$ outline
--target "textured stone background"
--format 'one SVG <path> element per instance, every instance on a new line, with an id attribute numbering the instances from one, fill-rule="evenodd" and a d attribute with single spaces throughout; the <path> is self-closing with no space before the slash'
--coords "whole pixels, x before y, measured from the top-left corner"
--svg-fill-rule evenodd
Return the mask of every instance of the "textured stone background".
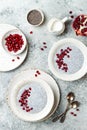
<path id="1" fill-rule="evenodd" d="M 57 111 L 57 113 L 61 113 L 65 108 L 66 102 L 65 97 L 68 92 L 71 91 L 75 92 L 76 96 L 76 100 L 77 99 L 81 102 L 80 111 L 81 112 L 76 112 L 78 117 L 74 117 L 70 115 L 70 111 L 67 115 L 67 118 L 63 125 L 58 122 L 54 123 L 53 123 L 49 120 L 39 123 L 31 123 L 23 122 L 13 115 L 7 105 L 5 98 L 8 85 L 9 82 L 14 75 L 25 69 L 32 68 L 39 68 L 46 71 L 46 72 L 50 73 L 48 68 L 47 61 L 48 54 L 51 47 L 57 40 L 62 39 L 66 37 L 71 37 L 76 38 L 80 40 L 86 45 L 87 45 L 87 38 L 79 36 L 77 37 L 71 27 L 71 22 L 66 23 L 66 30 L 64 34 L 58 37 L 52 35 L 48 32 L 46 27 L 47 25 L 48 20 L 54 16 L 60 18 L 64 18 L 64 17 L 69 15 L 69 11 L 72 10 L 75 17 L 76 16 L 80 14 L 86 14 L 87 12 L 87 0 L 79 0 L 81 1 L 75 0 L 0 0 L 0 23 L 6 23 L 14 25 L 20 28 L 25 34 L 30 44 L 29 45 L 29 51 L 28 56 L 26 60 L 21 67 L 13 71 L 4 73 L 0 72 L 0 130 L 54 130 L 87 130 L 87 79 L 87 75 L 86 75 L 81 79 L 77 81 L 73 82 L 65 82 L 54 77 L 57 81 L 59 85 L 61 92 L 61 100 L 60 105 Z M 26 15 L 30 8 L 39 8 L 43 10 L 45 14 L 46 18 L 46 20 L 44 24 L 40 27 L 36 28 L 29 26 L 26 19 Z M 48 48 L 43 52 L 41 52 L 40 48 L 42 45 L 43 40 L 44 41 L 48 43 L 47 44 Z M 34 32 L 33 35 L 28 34 L 31 30 Z"/>

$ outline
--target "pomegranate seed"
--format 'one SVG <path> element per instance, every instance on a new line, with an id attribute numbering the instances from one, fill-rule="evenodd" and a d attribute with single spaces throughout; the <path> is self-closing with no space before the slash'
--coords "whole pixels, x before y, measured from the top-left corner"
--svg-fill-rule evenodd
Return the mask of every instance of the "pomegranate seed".
<path id="1" fill-rule="evenodd" d="M 71 112 L 69 113 L 73 115 L 75 113 Z"/>
<path id="2" fill-rule="evenodd" d="M 36 73 L 40 75 L 40 73 L 37 69 Z"/>
<path id="3" fill-rule="evenodd" d="M 77 116 L 77 114 L 74 114 L 74 116 Z"/>
<path id="4" fill-rule="evenodd" d="M 30 90 L 32 90 L 31 86 L 29 89 Z"/>
<path id="5" fill-rule="evenodd" d="M 76 111 L 79 111 L 79 109 L 76 109 Z"/>
<path id="6" fill-rule="evenodd" d="M 33 34 L 33 31 L 30 31 L 30 34 Z"/>
<path id="7" fill-rule="evenodd" d="M 21 108 L 24 110 L 25 110 L 25 108 Z"/>
<path id="8" fill-rule="evenodd" d="M 37 74 L 35 74 L 35 77 L 37 77 Z"/>
<path id="9" fill-rule="evenodd" d="M 43 48 L 39 48 L 43 51 L 45 50 Z"/>
<path id="10" fill-rule="evenodd" d="M 12 59 L 12 62 L 16 61 L 14 60 L 16 59 Z"/>
<path id="11" fill-rule="evenodd" d="M 47 48 L 47 46 L 44 46 L 44 48 Z"/>
<path id="12" fill-rule="evenodd" d="M 69 11 L 70 14 L 72 14 L 72 11 Z"/>
<path id="13" fill-rule="evenodd" d="M 17 59 L 20 59 L 20 57 L 17 57 Z"/>
<path id="14" fill-rule="evenodd" d="M 32 110 L 33 110 L 33 108 L 29 109 Z"/>
<path id="15" fill-rule="evenodd" d="M 68 58 L 71 58 L 69 57 L 71 56 L 67 55 Z"/>
<path id="16" fill-rule="evenodd" d="M 46 45 L 46 42 L 43 42 L 44 45 Z"/>
<path id="17" fill-rule="evenodd" d="M 71 16 L 72 20 L 74 17 L 72 14 Z"/>

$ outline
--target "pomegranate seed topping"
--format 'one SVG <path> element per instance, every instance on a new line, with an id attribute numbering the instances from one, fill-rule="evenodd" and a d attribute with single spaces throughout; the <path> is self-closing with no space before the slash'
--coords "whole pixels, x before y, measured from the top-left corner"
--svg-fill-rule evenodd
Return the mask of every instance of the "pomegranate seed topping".
<path id="1" fill-rule="evenodd" d="M 6 48 L 7 46 L 8 51 L 12 52 L 12 51 L 16 53 L 17 51 L 21 50 L 21 49 L 24 44 L 24 42 L 21 35 L 17 34 L 11 34 L 5 38 L 6 43 L 5 44 Z"/>
<path id="2" fill-rule="evenodd" d="M 17 59 L 20 59 L 20 57 L 17 57 Z"/>
<path id="3" fill-rule="evenodd" d="M 69 113 L 73 115 L 75 113 L 71 112 Z"/>
<path id="4" fill-rule="evenodd" d="M 62 49 L 60 50 L 60 54 L 56 54 L 57 59 L 56 62 L 58 66 L 58 68 L 65 71 L 66 73 L 68 71 L 68 67 L 66 63 L 64 63 L 64 58 L 66 55 L 68 59 L 69 57 L 70 59 L 70 55 L 69 54 L 72 49 L 68 47 L 66 47 L 68 48 L 64 50 Z M 68 54 L 69 55 L 67 55 L 67 54 Z"/>
<path id="5" fill-rule="evenodd" d="M 33 89 L 30 87 L 26 90 L 24 90 L 24 91 L 21 95 L 19 101 L 20 105 L 24 111 L 25 110 L 27 112 L 31 111 L 32 110 L 33 110 L 31 106 L 31 109 L 28 105 L 28 100 L 26 99 L 28 99 L 30 95 L 30 91 Z"/>
<path id="6" fill-rule="evenodd" d="M 16 59 L 12 59 L 12 62 L 16 61 L 14 60 Z"/>

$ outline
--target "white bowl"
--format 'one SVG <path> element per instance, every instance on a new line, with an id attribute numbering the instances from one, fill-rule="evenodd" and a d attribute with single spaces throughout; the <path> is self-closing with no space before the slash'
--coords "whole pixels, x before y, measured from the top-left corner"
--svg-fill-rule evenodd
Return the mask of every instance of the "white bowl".
<path id="1" fill-rule="evenodd" d="M 10 88 L 9 92 L 8 101 L 10 107 L 12 111 L 16 116 L 25 121 L 36 122 L 34 121 L 39 121 L 45 118 L 51 111 L 53 107 L 54 103 L 54 96 L 53 92 L 51 88 L 45 81 L 38 78 L 30 78 L 29 80 L 25 80 L 17 83 L 14 87 Z M 39 112 L 33 113 L 29 113 L 25 112 L 22 110 L 21 110 L 19 106 L 18 107 L 17 98 L 18 92 L 22 89 L 23 85 L 27 84 L 28 83 L 34 83 L 32 82 L 39 83 L 41 86 L 45 91 L 47 96 L 47 100 L 45 105 L 43 109 Z"/>
<path id="2" fill-rule="evenodd" d="M 84 76 L 87 72 L 87 47 L 80 41 L 76 39 L 70 38 L 67 38 L 63 39 L 54 44 L 49 53 L 48 60 L 48 62 L 49 68 L 54 75 L 58 78 L 66 81 L 73 81 L 79 79 Z M 79 70 L 75 72 L 70 74 L 71 73 L 60 73 L 60 71 L 58 71 L 58 70 L 55 66 L 54 61 L 54 57 L 57 50 L 58 49 L 63 45 L 64 47 L 64 45 L 68 45 L 76 47 L 80 51 L 82 55 L 84 60 L 83 61 L 82 65 Z M 74 60 L 73 64 L 77 63 L 77 60 L 79 59 L 75 59 L 75 62 Z"/>
<path id="3" fill-rule="evenodd" d="M 25 50 L 27 43 L 26 37 L 25 36 L 21 31 L 17 29 L 12 29 L 14 30 L 11 30 L 6 33 L 5 34 L 2 39 L 2 45 L 4 49 L 4 50 L 10 54 L 15 55 L 17 55 L 21 53 Z M 16 52 L 11 51 L 11 52 L 8 50 L 5 44 L 6 42 L 5 38 L 9 36 L 11 34 L 18 34 L 22 36 L 24 43 L 21 48 L 21 50 L 19 50 Z"/>

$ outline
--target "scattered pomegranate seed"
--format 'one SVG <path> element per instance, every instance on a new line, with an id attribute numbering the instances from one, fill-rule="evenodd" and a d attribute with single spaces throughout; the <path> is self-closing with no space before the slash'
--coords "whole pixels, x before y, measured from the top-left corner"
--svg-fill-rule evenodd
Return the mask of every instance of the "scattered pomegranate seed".
<path id="1" fill-rule="evenodd" d="M 33 34 L 33 31 L 30 31 L 30 34 Z"/>
<path id="2" fill-rule="evenodd" d="M 46 45 L 46 42 L 43 42 L 44 45 Z"/>
<path id="3" fill-rule="evenodd" d="M 76 111 L 81 111 L 78 109 L 76 109 Z"/>
<path id="4" fill-rule="evenodd" d="M 17 57 L 17 59 L 20 59 L 20 57 Z"/>
<path id="5" fill-rule="evenodd" d="M 70 14 L 72 14 L 72 11 L 69 11 Z"/>
<path id="6" fill-rule="evenodd" d="M 75 113 L 71 112 L 69 113 L 73 115 Z"/>
<path id="7" fill-rule="evenodd" d="M 47 46 L 44 46 L 44 48 L 47 48 Z"/>
<path id="8" fill-rule="evenodd" d="M 36 73 L 40 75 L 40 73 L 37 69 Z"/>
<path id="9" fill-rule="evenodd" d="M 37 77 L 37 74 L 35 74 L 35 77 Z"/>
<path id="10" fill-rule="evenodd" d="M 16 61 L 14 60 L 16 59 L 12 59 L 12 62 Z"/>
<path id="11" fill-rule="evenodd" d="M 45 50 L 43 48 L 39 48 L 43 51 Z"/>
<path id="12" fill-rule="evenodd" d="M 6 48 L 7 46 L 8 51 L 12 52 L 13 51 L 15 53 L 20 50 L 21 50 L 21 49 L 24 44 L 24 42 L 22 36 L 18 34 L 11 34 L 5 38 L 6 43 L 5 44 Z"/>
<path id="13" fill-rule="evenodd" d="M 77 114 L 74 114 L 74 116 L 77 116 Z"/>
<path id="14" fill-rule="evenodd" d="M 71 16 L 72 20 L 74 17 L 72 14 Z"/>

